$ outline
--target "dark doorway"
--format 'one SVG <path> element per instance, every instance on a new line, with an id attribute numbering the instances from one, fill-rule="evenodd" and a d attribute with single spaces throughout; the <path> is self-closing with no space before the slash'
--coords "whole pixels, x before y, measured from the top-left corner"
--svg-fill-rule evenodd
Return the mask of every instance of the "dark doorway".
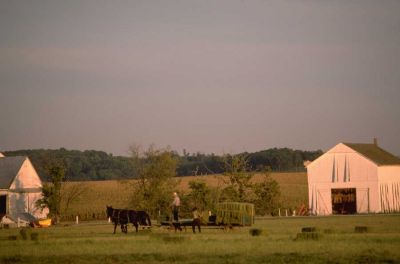
<path id="1" fill-rule="evenodd" d="M 0 215 L 5 215 L 6 213 L 7 205 L 6 207 L 7 196 L 5 195 L 1 195 L 0 198 Z"/>
<path id="2" fill-rule="evenodd" d="M 331 191 L 332 203 L 332 214 L 353 214 L 357 213 L 356 206 L 356 189 L 354 188 L 346 188 L 342 189 L 332 189 Z"/>

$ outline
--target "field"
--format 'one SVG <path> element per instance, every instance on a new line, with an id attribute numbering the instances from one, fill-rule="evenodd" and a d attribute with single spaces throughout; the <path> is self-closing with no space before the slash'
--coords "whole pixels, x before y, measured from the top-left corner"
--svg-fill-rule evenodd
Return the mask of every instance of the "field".
<path id="1" fill-rule="evenodd" d="M 130 184 L 132 181 L 125 180 L 123 181 L 97 181 L 79 182 L 79 185 L 86 189 L 79 200 L 72 203 L 67 214 L 72 218 L 77 214 L 81 215 L 84 220 L 88 215 L 89 219 L 93 215 L 104 214 L 106 204 L 116 207 L 129 208 L 129 200 L 131 193 Z M 282 213 L 286 209 L 296 209 L 302 204 L 307 204 L 307 178 L 306 173 L 272 173 L 271 177 L 279 183 L 281 191 Z M 209 175 L 205 176 L 178 177 L 175 179 L 179 182 L 178 189 L 181 194 L 188 193 L 188 182 L 195 180 L 202 180 L 206 182 L 208 186 L 219 187 L 223 186 L 223 175 Z M 257 181 L 260 179 L 260 175 L 255 175 L 254 180 Z M 71 185 L 77 183 L 66 183 Z"/>
<path id="2" fill-rule="evenodd" d="M 251 236 L 249 232 L 250 228 L 236 228 L 226 231 L 219 229 L 204 229 L 201 234 L 192 234 L 190 230 L 177 234 L 162 227 L 153 226 L 151 230 L 140 230 L 138 234 L 132 232 L 133 228 L 129 227 L 129 234 L 122 234 L 119 229 L 117 234 L 112 235 L 112 226 L 105 221 L 85 222 L 78 225 L 69 222 L 70 225 L 28 230 L 28 240 L 23 240 L 18 229 L 0 229 L 0 263 L 161 263 L 300 263 L 400 263 L 400 215 L 362 215 L 360 216 L 307 217 L 281 217 L 257 219 L 253 227 L 263 230 L 260 236 Z M 294 239 L 303 227 L 316 227 L 318 236 L 316 240 Z M 367 226 L 367 233 L 355 233 L 355 226 Z M 29 237 L 29 233 L 36 233 L 33 240 Z"/>

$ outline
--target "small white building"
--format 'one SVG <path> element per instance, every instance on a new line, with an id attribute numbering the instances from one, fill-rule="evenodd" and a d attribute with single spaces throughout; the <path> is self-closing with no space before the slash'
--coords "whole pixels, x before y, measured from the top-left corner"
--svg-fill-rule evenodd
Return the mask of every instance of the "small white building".
<path id="1" fill-rule="evenodd" d="M 331 149 L 307 166 L 309 198 L 309 208 L 312 214 L 317 215 L 344 214 L 367 213 L 381 213 L 400 212 L 400 159 L 379 147 L 375 138 L 374 144 L 339 143 Z"/>
<path id="2" fill-rule="evenodd" d="M 1 153 L 0 160 L 0 220 L 3 218 L 11 219 L 16 222 L 18 218 L 19 220 L 27 222 L 46 217 L 48 213 L 48 210 L 42 210 L 36 207 L 35 202 L 42 197 L 42 183 L 29 158 L 20 156 L 12 157 L 5 157 Z"/>

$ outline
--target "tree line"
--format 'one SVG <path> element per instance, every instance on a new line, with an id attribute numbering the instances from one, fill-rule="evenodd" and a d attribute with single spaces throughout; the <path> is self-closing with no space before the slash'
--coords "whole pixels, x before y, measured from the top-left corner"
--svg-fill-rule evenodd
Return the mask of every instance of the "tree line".
<path id="1" fill-rule="evenodd" d="M 65 169 L 65 178 L 70 181 L 101 180 L 128 179 L 139 178 L 137 163 L 132 157 L 118 156 L 114 156 L 103 151 L 89 150 L 82 151 L 76 150 L 68 150 L 64 148 L 58 149 L 39 149 L 8 151 L 3 153 L 7 156 L 28 156 L 32 162 L 40 177 L 45 181 L 49 181 L 50 177 L 45 167 L 54 160 L 63 162 Z M 249 170 L 256 171 L 263 171 L 267 169 L 271 171 L 305 171 L 303 161 L 307 160 L 312 161 L 324 153 L 321 150 L 311 151 L 294 150 L 289 148 L 273 148 L 251 153 L 246 152 L 237 155 L 247 156 L 247 162 Z M 177 176 L 191 176 L 226 173 L 226 165 L 224 161 L 224 155 L 206 154 L 198 152 L 196 153 L 189 153 L 184 150 L 183 155 L 179 155 L 177 151 L 171 151 L 171 155 L 177 160 L 176 173 Z"/>
<path id="2" fill-rule="evenodd" d="M 207 212 L 215 212 L 217 203 L 225 201 L 254 203 L 258 215 L 273 214 L 278 206 L 280 191 L 278 183 L 269 177 L 269 171 L 262 171 L 263 179 L 256 183 L 251 181 L 255 173 L 250 169 L 248 155 L 240 154 L 236 155 L 227 155 L 223 156 L 224 173 L 225 185 L 220 187 L 207 186 L 203 180 L 194 180 L 189 182 L 189 191 L 181 193 L 181 206 L 184 212 L 188 212 L 195 207 L 204 212 L 204 216 L 208 216 Z M 170 212 L 171 194 L 178 190 L 179 180 L 176 176 L 177 166 L 179 160 L 174 152 L 168 148 L 160 149 L 151 146 L 146 149 L 131 147 L 131 159 L 134 165 L 137 180 L 121 182 L 131 190 L 127 207 L 147 211 L 154 217 Z M 62 160 L 53 160 L 44 167 L 50 179 L 42 186 L 42 198 L 37 201 L 36 205 L 41 208 L 49 208 L 49 215 L 54 223 L 58 223 L 62 216 L 68 213 L 68 204 L 78 200 L 81 195 L 89 190 L 82 188 L 80 184 L 74 185 L 72 189 L 67 189 L 67 185 L 63 184 L 66 180 L 66 169 Z"/>

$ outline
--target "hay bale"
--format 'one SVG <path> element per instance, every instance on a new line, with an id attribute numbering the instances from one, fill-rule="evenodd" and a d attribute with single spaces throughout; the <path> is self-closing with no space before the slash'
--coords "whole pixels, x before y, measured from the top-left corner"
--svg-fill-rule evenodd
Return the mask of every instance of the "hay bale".
<path id="1" fill-rule="evenodd" d="M 368 231 L 368 227 L 366 226 L 355 226 L 355 230 L 354 228 L 355 233 L 367 233 Z"/>
<path id="2" fill-rule="evenodd" d="M 298 233 L 295 239 L 295 241 L 304 240 L 318 240 L 322 238 L 322 234 L 315 232 L 301 232 L 303 233 Z"/>
<path id="3" fill-rule="evenodd" d="M 7 239 L 10 240 L 18 240 L 18 236 L 14 235 L 10 235 L 12 236 L 8 236 Z"/>
<path id="4" fill-rule="evenodd" d="M 250 235 L 253 236 L 259 236 L 264 232 L 262 231 L 264 230 L 260 229 L 253 228 L 249 230 Z"/>
<path id="5" fill-rule="evenodd" d="M 20 230 L 20 234 L 23 240 L 28 240 L 30 237 L 31 230 L 28 228 L 23 228 Z"/>
<path id="6" fill-rule="evenodd" d="M 216 222 L 217 224 L 234 225 L 249 226 L 253 225 L 255 212 L 254 209 L 254 204 L 249 203 L 229 202 L 226 202 L 217 204 Z"/>
<path id="7" fill-rule="evenodd" d="M 316 228 L 314 227 L 303 227 L 301 230 L 302 233 L 316 232 Z"/>

